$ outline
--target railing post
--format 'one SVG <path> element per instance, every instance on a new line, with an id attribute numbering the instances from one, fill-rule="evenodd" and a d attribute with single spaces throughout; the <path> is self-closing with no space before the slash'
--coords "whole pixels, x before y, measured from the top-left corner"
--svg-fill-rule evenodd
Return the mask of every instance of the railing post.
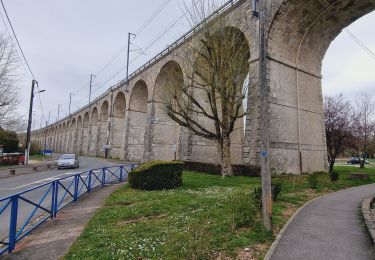
<path id="1" fill-rule="evenodd" d="M 91 181 L 92 176 L 92 172 L 90 169 L 88 177 L 88 193 L 90 193 L 92 189 L 91 187 L 91 183 L 92 179 Z"/>
<path id="2" fill-rule="evenodd" d="M 120 168 L 120 182 L 123 182 L 123 166 L 119 166 Z"/>
<path id="3" fill-rule="evenodd" d="M 106 168 L 103 168 L 102 171 L 102 187 L 106 186 L 105 185 L 105 176 Z"/>
<path id="4" fill-rule="evenodd" d="M 53 217 L 55 218 L 57 214 L 59 205 L 58 204 L 58 200 L 59 184 L 58 186 L 59 182 L 58 180 L 56 181 L 55 182 L 55 193 L 54 202 Z"/>
<path id="5" fill-rule="evenodd" d="M 54 212 L 55 208 L 55 203 L 56 199 L 55 201 L 56 191 L 56 181 L 53 181 L 52 184 L 52 191 L 51 206 L 51 216 L 50 216 L 52 220 L 55 216 Z"/>
<path id="6" fill-rule="evenodd" d="M 17 230 L 17 224 L 18 204 L 18 195 L 16 195 L 11 197 L 11 214 L 10 218 L 9 237 L 9 243 L 8 252 L 11 253 L 15 248 L 17 237 L 16 238 Z"/>
<path id="7" fill-rule="evenodd" d="M 78 193 L 79 179 L 79 175 L 77 175 L 79 174 L 75 175 L 75 179 L 74 182 L 75 180 L 74 189 L 74 195 L 73 199 L 75 203 L 76 202 L 78 198 Z"/>

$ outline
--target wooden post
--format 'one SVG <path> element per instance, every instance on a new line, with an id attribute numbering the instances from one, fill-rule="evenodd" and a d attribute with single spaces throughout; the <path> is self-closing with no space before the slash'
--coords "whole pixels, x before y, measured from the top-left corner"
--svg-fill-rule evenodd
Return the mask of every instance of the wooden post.
<path id="1" fill-rule="evenodd" d="M 271 219 L 272 215 L 272 204 L 271 181 L 271 175 L 269 161 L 269 105 L 268 98 L 269 94 L 267 78 L 267 34 L 266 30 L 267 26 L 267 4 L 265 0 L 259 0 L 259 72 L 260 103 L 260 121 L 261 143 L 261 160 L 262 194 L 262 211 L 264 227 L 269 231 L 272 229 L 272 223 Z"/>

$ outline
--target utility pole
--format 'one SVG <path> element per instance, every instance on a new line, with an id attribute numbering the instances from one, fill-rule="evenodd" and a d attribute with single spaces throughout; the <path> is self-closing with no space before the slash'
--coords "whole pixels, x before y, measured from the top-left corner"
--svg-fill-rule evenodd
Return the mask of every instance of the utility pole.
<path id="1" fill-rule="evenodd" d="M 60 112 L 60 108 L 61 104 L 58 104 L 58 109 L 57 122 L 59 120 Z"/>
<path id="2" fill-rule="evenodd" d="M 129 75 L 129 71 L 130 53 L 131 37 L 133 36 L 135 38 L 136 36 L 137 35 L 129 32 L 128 35 L 128 40 L 127 57 L 126 74 L 126 93 L 128 90 L 129 81 L 128 79 Z"/>
<path id="3" fill-rule="evenodd" d="M 36 121 L 34 119 L 33 124 L 32 130 L 34 131 L 35 129 L 35 125 Z M 35 113 L 32 114 L 35 115 Z"/>
<path id="4" fill-rule="evenodd" d="M 93 78 L 96 76 L 92 74 L 90 75 L 90 79 L 89 94 L 89 104 L 91 102 L 91 98 L 92 88 Z"/>
<path id="5" fill-rule="evenodd" d="M 24 163 L 24 164 L 27 165 L 28 165 L 30 151 L 31 135 L 32 117 L 33 104 L 34 94 L 40 93 L 44 92 L 46 90 L 41 90 L 35 93 L 34 93 L 35 85 L 37 85 L 38 84 L 36 80 L 33 79 L 32 81 L 31 92 L 30 101 L 29 114 L 27 131 L 26 136 L 25 158 Z"/>
<path id="6" fill-rule="evenodd" d="M 266 0 L 258 0 L 259 10 L 258 14 L 259 30 L 259 77 L 260 99 L 260 121 L 261 143 L 261 155 L 260 153 L 261 161 L 262 195 L 262 208 L 263 222 L 264 226 L 268 231 L 272 230 L 272 202 L 271 181 L 271 177 L 269 157 L 269 108 L 268 97 L 269 95 L 267 79 L 267 59 L 268 53 L 266 28 L 267 24 L 267 5 Z"/>
<path id="7" fill-rule="evenodd" d="M 45 155 L 45 153 L 47 146 L 47 129 L 45 132 L 44 144 L 43 155 Z M 49 114 L 48 119 L 46 122 L 46 129 L 49 123 L 50 117 L 50 113 L 51 113 L 49 110 Z"/>
<path id="8" fill-rule="evenodd" d="M 70 93 L 69 106 L 69 117 L 71 114 L 71 105 L 72 97 L 72 93 Z"/>

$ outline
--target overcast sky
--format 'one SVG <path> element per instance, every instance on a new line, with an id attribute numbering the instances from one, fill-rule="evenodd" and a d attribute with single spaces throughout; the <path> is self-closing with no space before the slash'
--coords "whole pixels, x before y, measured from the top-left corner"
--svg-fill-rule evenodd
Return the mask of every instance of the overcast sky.
<path id="1" fill-rule="evenodd" d="M 51 122 L 56 121 L 58 104 L 61 104 L 60 118 L 68 113 L 69 94 L 74 92 L 72 111 L 88 102 L 88 94 L 90 73 L 98 76 L 94 79 L 93 98 L 99 95 L 112 85 L 125 77 L 127 32 L 139 33 L 134 41 L 133 49 L 146 48 L 173 23 L 177 24 L 168 31 L 154 44 L 146 50 L 144 56 L 132 51 L 131 60 L 138 57 L 130 66 L 130 71 L 134 70 L 167 46 L 189 29 L 189 24 L 185 19 L 177 20 L 181 16 L 185 9 L 183 4 L 184 0 L 105 0 L 66 0 L 62 1 L 40 0 L 3 0 L 25 54 L 38 81 L 41 89 L 48 90 L 41 95 L 45 114 L 51 111 Z M 330 95 L 342 92 L 347 95 L 353 95 L 361 90 L 375 93 L 375 60 L 368 55 L 351 39 L 347 33 L 343 32 L 332 44 L 325 58 L 323 69 L 323 88 L 324 94 Z M 349 27 L 350 31 L 375 52 L 375 12 L 364 17 Z M 24 77 L 18 82 L 22 98 L 22 102 L 19 109 L 20 113 L 27 114 L 30 93 L 31 77 L 24 69 Z M 144 23 L 162 4 L 168 4 L 150 25 L 141 30 Z M 34 105 L 36 128 L 40 123 L 41 111 L 38 98 Z M 0 30 L 6 34 L 4 23 L 0 20 Z M 102 69 L 114 57 L 116 57 L 110 65 Z M 0 12 L 4 19 L 4 13 Z"/>

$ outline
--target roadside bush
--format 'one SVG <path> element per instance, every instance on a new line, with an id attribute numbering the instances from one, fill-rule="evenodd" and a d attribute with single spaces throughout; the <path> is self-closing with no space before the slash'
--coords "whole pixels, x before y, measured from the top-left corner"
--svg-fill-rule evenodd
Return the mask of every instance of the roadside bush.
<path id="1" fill-rule="evenodd" d="M 318 174 L 316 173 L 312 174 L 311 173 L 308 177 L 308 184 L 311 189 L 316 189 L 318 185 L 319 181 L 318 178 Z"/>
<path id="2" fill-rule="evenodd" d="M 182 185 L 182 175 L 183 171 L 181 162 L 152 161 L 147 163 L 143 164 L 129 173 L 129 183 L 132 188 L 146 190 L 159 190 L 174 189 Z"/>
<path id="3" fill-rule="evenodd" d="M 252 199 L 249 200 L 249 195 L 251 199 L 253 195 L 249 190 L 239 190 L 232 193 L 229 197 L 232 219 L 232 232 L 239 228 L 253 226 L 260 217 L 260 211 L 258 206 L 256 203 L 252 203 Z"/>
<path id="4" fill-rule="evenodd" d="M 7 131 L 0 128 L 0 145 L 3 145 L 4 147 L 4 153 L 12 153 L 17 152 L 18 148 L 19 141 L 16 132 L 8 131 Z"/>
<path id="5" fill-rule="evenodd" d="M 278 196 L 280 193 L 282 189 L 282 183 L 278 182 L 276 182 L 272 184 L 272 197 L 273 201 L 277 201 Z"/>
<path id="6" fill-rule="evenodd" d="M 204 163 L 200 162 L 184 161 L 183 164 L 183 169 L 187 171 L 202 172 L 214 175 L 221 175 L 221 165 L 217 164 Z M 260 175 L 260 167 L 256 166 L 246 165 L 232 165 L 232 168 L 235 176 L 257 177 L 261 176 Z"/>
<path id="7" fill-rule="evenodd" d="M 329 173 L 331 182 L 333 182 L 333 183 L 339 180 L 339 173 L 337 172 L 333 172 L 335 171 Z"/>
<path id="8" fill-rule="evenodd" d="M 251 195 L 254 204 L 259 206 L 257 207 L 261 208 L 262 206 L 262 187 L 258 186 L 259 187 L 255 187 L 252 192 L 252 197 Z M 271 188 L 272 199 L 273 201 L 277 201 L 277 199 L 282 189 L 282 183 L 280 182 L 274 182 L 276 183 L 272 183 Z"/>
<path id="9" fill-rule="evenodd" d="M 39 155 L 40 153 L 41 148 L 39 144 L 34 142 L 31 142 L 30 146 L 30 150 L 29 154 L 32 155 Z"/>

